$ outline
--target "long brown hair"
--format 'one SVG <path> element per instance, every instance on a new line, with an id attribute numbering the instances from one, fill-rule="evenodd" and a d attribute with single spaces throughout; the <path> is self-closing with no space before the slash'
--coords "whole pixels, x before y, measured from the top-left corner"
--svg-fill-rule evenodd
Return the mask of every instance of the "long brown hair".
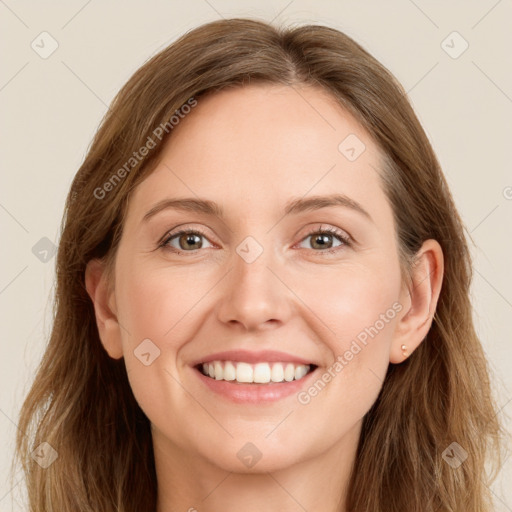
<path id="1" fill-rule="evenodd" d="M 469 291 L 472 275 L 472 264 L 462 223 L 435 154 L 400 84 L 392 74 L 352 39 L 335 29 L 313 25 L 284 28 L 249 19 L 227 19 L 206 24 L 190 31 L 145 63 L 119 92 L 108 111 L 73 182 L 67 198 L 56 262 L 56 284 L 53 327 L 46 351 L 20 413 L 16 450 L 26 477 L 30 511 L 155 512 L 157 488 L 149 420 L 137 404 L 128 381 L 123 359 L 111 359 L 100 343 L 93 306 L 84 285 L 85 266 L 92 258 L 104 258 L 112 269 L 131 192 L 154 167 L 166 139 L 173 135 L 168 121 L 192 98 L 199 103 L 204 94 L 249 83 L 313 85 L 330 92 L 366 129 L 385 155 L 385 164 L 381 170 L 382 184 L 393 209 L 404 276 L 409 272 L 413 256 L 427 238 L 439 241 L 444 254 L 444 280 L 433 324 L 425 340 L 404 364 L 390 365 L 379 397 L 365 417 L 354 469 L 349 483 L 347 507 L 351 511 L 479 512 L 491 510 L 488 486 L 499 468 L 500 429 L 491 392 L 487 363 L 473 324 Z M 44 441 L 56 450 L 58 457 L 47 469 L 34 462 L 30 453 Z M 158 143 L 142 160 L 125 164 L 162 126 L 167 127 Z M 446 449 L 455 441 L 469 454 L 458 468 L 446 462 Z M 485 472 L 484 462 L 495 462 L 495 472 Z"/>

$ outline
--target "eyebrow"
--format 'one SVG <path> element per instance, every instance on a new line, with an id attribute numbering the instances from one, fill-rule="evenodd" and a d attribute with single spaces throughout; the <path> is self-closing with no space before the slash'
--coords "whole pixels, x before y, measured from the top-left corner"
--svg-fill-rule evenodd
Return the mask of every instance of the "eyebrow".
<path id="1" fill-rule="evenodd" d="M 306 198 L 296 198 L 289 201 L 286 205 L 284 211 L 285 215 L 294 214 L 335 206 L 347 208 L 357 212 L 367 218 L 369 221 L 374 222 L 369 213 L 356 201 L 343 194 L 333 194 L 322 196 L 313 196 Z M 175 199 L 165 199 L 159 202 L 150 209 L 143 217 L 142 222 L 146 222 L 151 218 L 161 211 L 167 209 L 174 209 L 199 213 L 216 216 L 223 220 L 225 217 L 222 207 L 216 203 L 210 200 L 194 198 L 177 198 Z"/>

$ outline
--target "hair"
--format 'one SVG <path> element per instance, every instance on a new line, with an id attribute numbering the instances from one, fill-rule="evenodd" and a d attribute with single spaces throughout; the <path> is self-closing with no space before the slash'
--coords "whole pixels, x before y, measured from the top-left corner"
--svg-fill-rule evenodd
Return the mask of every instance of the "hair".
<path id="1" fill-rule="evenodd" d="M 211 22 L 187 32 L 140 67 L 113 100 L 74 179 L 66 200 L 56 263 L 56 284 L 51 335 L 33 382 L 20 411 L 16 450 L 26 479 L 30 512 L 59 512 L 77 510 L 84 512 L 155 512 L 157 488 L 150 423 L 133 396 L 123 359 L 111 359 L 100 342 L 93 304 L 85 289 L 85 267 L 92 258 L 103 259 L 111 274 L 132 190 L 154 169 L 165 141 L 172 135 L 172 129 L 166 130 L 162 140 L 99 200 L 96 194 L 133 155 L 186 103 L 221 90 L 253 83 L 317 87 L 327 92 L 365 128 L 384 155 L 380 171 L 382 186 L 392 207 L 403 276 L 410 275 L 416 253 L 425 239 L 437 239 L 444 253 L 444 277 L 437 307 L 428 335 L 404 364 L 390 364 L 379 397 L 365 416 L 346 498 L 347 511 L 398 512 L 488 511 L 492 508 L 489 487 L 501 467 L 501 430 L 491 389 L 488 364 L 474 327 L 470 297 L 472 263 L 462 222 L 434 152 L 401 86 L 391 73 L 355 41 L 338 30 L 317 24 L 282 28 L 256 19 L 234 18 Z M 58 452 L 58 458 L 47 468 L 40 467 L 31 457 L 32 451 L 45 441 Z M 443 460 L 443 451 L 456 441 L 469 455 L 456 470 Z"/>

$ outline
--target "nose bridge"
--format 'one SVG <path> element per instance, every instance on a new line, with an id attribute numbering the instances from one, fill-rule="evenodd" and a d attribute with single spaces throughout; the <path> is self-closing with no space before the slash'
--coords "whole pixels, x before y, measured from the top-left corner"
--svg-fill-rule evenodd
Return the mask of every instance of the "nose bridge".
<path id="1" fill-rule="evenodd" d="M 232 258 L 231 271 L 221 298 L 221 305 L 219 309 L 219 319 L 224 322 L 237 322 L 243 324 L 248 329 L 258 328 L 271 320 L 281 322 L 285 321 L 289 310 L 289 298 L 285 287 L 275 275 L 279 270 L 279 262 L 276 253 L 270 245 L 270 236 L 261 242 L 249 235 L 236 247 Z"/>

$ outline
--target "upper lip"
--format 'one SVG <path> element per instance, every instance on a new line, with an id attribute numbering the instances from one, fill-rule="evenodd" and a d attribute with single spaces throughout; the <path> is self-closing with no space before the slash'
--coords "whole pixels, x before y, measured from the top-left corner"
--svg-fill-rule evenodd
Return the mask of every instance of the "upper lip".
<path id="1" fill-rule="evenodd" d="M 265 362 L 289 362 L 302 365 L 315 364 L 311 361 L 295 355 L 283 352 L 270 350 L 256 351 L 241 350 L 234 350 L 219 352 L 204 356 L 191 364 L 193 366 L 214 361 L 219 361 L 224 360 L 238 362 L 256 363 Z"/>

